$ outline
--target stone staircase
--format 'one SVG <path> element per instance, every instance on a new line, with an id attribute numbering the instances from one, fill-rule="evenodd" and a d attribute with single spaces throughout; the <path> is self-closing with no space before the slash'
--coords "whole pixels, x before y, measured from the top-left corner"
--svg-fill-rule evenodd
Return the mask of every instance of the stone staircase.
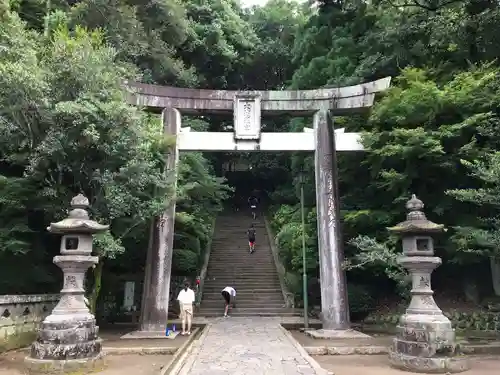
<path id="1" fill-rule="evenodd" d="M 200 310 L 196 315 L 209 317 L 222 316 L 224 311 L 224 302 L 221 292 L 224 287 L 231 286 L 236 289 L 236 307 L 230 311 L 230 316 L 286 316 L 295 315 L 292 309 L 286 308 L 278 276 L 263 219 L 258 217 L 253 223 L 256 230 L 256 248 L 253 254 L 249 254 L 246 230 L 253 221 L 249 212 L 243 212 L 221 214 L 217 220 L 202 298 Z"/>

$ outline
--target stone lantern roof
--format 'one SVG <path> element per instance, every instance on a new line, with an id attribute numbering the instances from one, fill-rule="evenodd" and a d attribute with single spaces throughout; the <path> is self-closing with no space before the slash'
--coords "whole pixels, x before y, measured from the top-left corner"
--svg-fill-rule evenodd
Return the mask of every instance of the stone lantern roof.
<path id="1" fill-rule="evenodd" d="M 87 209 L 89 208 L 89 201 L 83 194 L 79 194 L 71 200 L 71 210 L 68 217 L 58 222 L 51 223 L 47 230 L 52 233 L 70 234 L 73 233 L 85 233 L 92 234 L 102 232 L 108 229 L 110 225 L 104 225 L 100 224 L 95 221 L 90 219 Z"/>
<path id="2" fill-rule="evenodd" d="M 422 210 L 424 207 L 424 203 L 413 194 L 410 200 L 406 203 L 406 207 L 409 211 L 407 215 L 407 219 L 393 227 L 386 228 L 390 231 L 396 233 L 406 233 L 404 234 L 413 233 L 417 234 L 420 233 L 433 233 L 442 232 L 446 230 L 442 224 L 437 224 L 427 219 L 424 212 Z"/>

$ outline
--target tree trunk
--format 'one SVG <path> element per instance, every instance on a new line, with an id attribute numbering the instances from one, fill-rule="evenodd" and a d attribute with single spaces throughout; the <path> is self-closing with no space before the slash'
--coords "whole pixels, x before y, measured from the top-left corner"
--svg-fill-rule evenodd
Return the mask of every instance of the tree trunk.
<path id="1" fill-rule="evenodd" d="M 91 313 L 95 315 L 96 312 L 97 302 L 100 293 L 101 287 L 102 276 L 103 266 L 103 259 L 100 259 L 99 262 L 93 270 L 93 273 L 94 279 L 92 292 L 89 299 L 89 306 Z"/>
<path id="2" fill-rule="evenodd" d="M 496 296 L 500 296 L 500 259 L 496 257 L 490 257 L 490 263 L 492 280 L 492 284 L 494 292 Z"/>

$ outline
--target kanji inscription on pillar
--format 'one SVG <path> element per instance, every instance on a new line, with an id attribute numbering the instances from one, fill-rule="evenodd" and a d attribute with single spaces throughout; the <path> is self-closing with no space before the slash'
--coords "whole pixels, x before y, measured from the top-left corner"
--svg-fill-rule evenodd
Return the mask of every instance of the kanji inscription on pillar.
<path id="1" fill-rule="evenodd" d="M 260 138 L 261 122 L 261 103 L 259 94 L 243 92 L 236 94 L 234 101 L 234 136 L 236 140 L 257 140 Z"/>

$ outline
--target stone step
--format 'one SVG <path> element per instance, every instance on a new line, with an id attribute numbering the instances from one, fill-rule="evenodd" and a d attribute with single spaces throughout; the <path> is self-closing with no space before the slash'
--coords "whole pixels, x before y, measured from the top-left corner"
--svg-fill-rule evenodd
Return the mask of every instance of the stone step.
<path id="1" fill-rule="evenodd" d="M 243 304 L 236 300 L 236 308 L 243 310 L 250 309 L 280 309 L 278 310 L 284 309 L 284 302 L 273 303 L 269 303 L 263 302 L 257 303 Z M 201 304 L 200 311 L 208 311 L 213 309 L 218 310 L 216 309 L 224 308 L 225 304 L 223 299 L 217 301 L 210 301 L 210 303 L 206 302 Z"/>
<path id="2" fill-rule="evenodd" d="M 225 266 L 229 266 L 232 268 L 236 266 L 257 269 L 260 267 L 275 268 L 274 260 L 272 257 L 266 258 L 262 258 L 256 259 L 251 256 L 245 257 L 240 255 L 238 256 L 227 255 L 228 257 L 216 259 L 212 259 L 209 261 L 208 268 L 215 267 L 221 268 Z"/>
<path id="3" fill-rule="evenodd" d="M 224 265 L 213 265 L 212 267 L 208 267 L 207 272 L 208 275 L 216 277 L 221 274 L 232 275 L 238 275 L 242 273 L 253 275 L 253 274 L 266 275 L 277 275 L 277 271 L 274 265 L 258 266 L 253 266 L 244 264 L 240 265 Z"/>
<path id="4" fill-rule="evenodd" d="M 233 229 L 230 231 L 222 233 L 217 231 L 216 235 L 213 238 L 213 240 L 234 239 L 247 239 L 248 235 L 246 229 L 245 230 L 237 229 Z M 268 239 L 269 237 L 265 231 L 265 229 L 261 230 L 257 229 L 256 232 L 256 238 L 264 239 Z"/>
<path id="5" fill-rule="evenodd" d="M 249 253 L 249 247 L 248 243 L 244 243 L 240 245 L 235 245 L 221 249 L 216 249 L 212 248 L 211 257 L 218 258 L 223 258 L 228 260 L 228 257 L 235 257 L 237 258 L 243 256 L 257 260 L 264 259 L 272 258 L 272 253 L 270 248 L 263 247 L 256 244 L 254 253 Z"/>
<path id="6" fill-rule="evenodd" d="M 256 304 L 245 306 L 240 304 L 236 301 L 236 308 L 233 309 L 233 311 L 240 312 L 251 312 L 283 313 L 288 312 L 292 309 L 284 307 L 284 303 L 274 305 L 260 304 Z M 217 314 L 224 311 L 225 305 L 224 301 L 219 301 L 219 304 L 216 304 L 208 306 L 202 304 L 198 311 L 205 314 Z"/>
<path id="7" fill-rule="evenodd" d="M 283 293 L 277 293 L 257 294 L 253 294 L 242 291 L 240 294 L 237 290 L 236 300 L 244 302 L 241 303 L 277 303 L 284 300 Z M 202 304 L 207 301 L 223 300 L 221 293 L 214 293 L 210 291 L 210 292 L 203 293 Z"/>
<path id="8" fill-rule="evenodd" d="M 236 299 L 238 306 L 242 306 L 252 304 L 277 304 L 284 305 L 284 300 L 283 295 L 277 295 L 259 296 L 257 295 L 252 298 L 242 297 Z M 216 295 L 212 297 L 214 298 L 206 299 L 204 295 L 201 304 L 202 307 L 209 307 L 213 305 L 219 306 L 222 303 L 224 303 L 224 300 L 221 294 Z M 237 297 L 241 297 L 238 295 L 237 293 Z"/>
<path id="9" fill-rule="evenodd" d="M 205 285 L 212 283 L 234 281 L 240 281 L 241 283 L 250 282 L 260 282 L 264 284 L 271 282 L 278 282 L 279 284 L 279 279 L 277 274 L 268 273 L 264 274 L 251 273 L 231 274 L 225 274 L 219 273 L 211 276 L 205 280 Z"/>
<path id="10" fill-rule="evenodd" d="M 240 273 L 224 273 L 223 271 L 215 272 L 211 272 L 207 278 L 205 279 L 205 283 L 221 280 L 232 280 L 253 281 L 257 281 L 268 282 L 273 280 L 278 281 L 280 280 L 276 271 L 264 272 L 249 272 L 242 270 Z"/>
<path id="11" fill-rule="evenodd" d="M 207 292 L 215 289 L 219 289 L 219 287 L 221 291 L 224 287 L 230 286 L 237 290 L 235 291 L 242 290 L 263 290 L 261 289 L 268 290 L 281 290 L 281 284 L 278 282 L 258 283 L 256 282 L 240 282 L 236 279 L 229 279 L 231 280 L 208 283 L 205 284 L 203 290 Z"/>
<path id="12" fill-rule="evenodd" d="M 240 251 L 244 249 L 248 249 L 249 243 L 246 237 L 244 240 L 234 239 L 229 239 L 224 242 L 219 244 L 213 242 L 211 248 L 212 252 L 225 251 Z M 269 243 L 261 239 L 257 238 L 255 244 L 255 248 L 264 251 L 271 253 L 271 249 Z"/>
<path id="13" fill-rule="evenodd" d="M 265 258 L 271 258 L 272 254 L 271 249 L 263 246 L 256 243 L 255 248 L 255 252 L 252 254 L 249 253 L 249 247 L 248 243 L 243 243 L 239 245 L 234 245 L 234 244 L 230 247 L 220 248 L 214 249 L 213 247 L 210 255 L 216 257 L 225 257 L 226 260 L 228 256 L 240 256 L 244 255 L 258 259 Z"/>
<path id="14" fill-rule="evenodd" d="M 232 316 L 300 316 L 300 312 L 296 312 L 291 309 L 287 308 L 267 308 L 263 307 L 253 308 L 242 308 L 238 307 L 230 310 L 229 315 Z M 199 316 L 208 316 L 212 317 L 217 316 L 222 316 L 224 312 L 224 307 L 220 308 L 213 308 L 207 309 L 201 308 L 197 314 Z"/>
<path id="15" fill-rule="evenodd" d="M 291 317 L 300 316 L 300 314 L 291 312 L 263 312 L 265 313 L 259 312 L 236 312 L 234 313 L 229 313 L 228 320 L 232 317 Z M 224 308 L 222 310 L 215 312 L 204 312 L 200 311 L 195 315 L 208 318 L 223 317 Z"/>
<path id="16" fill-rule="evenodd" d="M 247 234 L 245 233 L 236 233 L 236 234 L 229 236 L 231 235 L 221 236 L 219 235 L 213 238 L 212 243 L 213 244 L 224 245 L 228 245 L 232 243 L 226 241 L 233 240 L 245 242 L 248 240 Z M 257 233 L 256 234 L 256 240 L 258 240 L 264 244 L 269 242 L 269 237 L 265 235 Z"/>
<path id="17" fill-rule="evenodd" d="M 213 238 L 213 243 L 214 241 L 221 242 L 230 239 L 243 240 L 247 240 L 248 236 L 246 231 L 236 230 L 231 233 L 217 233 Z M 262 231 L 257 230 L 255 235 L 256 239 L 260 239 L 261 241 L 268 240 L 269 240 L 269 236 L 267 236 L 267 234 Z"/>
<path id="18" fill-rule="evenodd" d="M 248 241 L 247 237 L 233 237 L 235 238 L 213 239 L 212 244 L 212 249 L 218 249 L 224 247 L 229 249 L 233 248 L 237 248 L 241 246 L 248 246 Z M 256 247 L 259 246 L 262 248 L 265 247 L 270 247 L 270 241 L 266 238 L 260 237 L 256 237 Z"/>
<path id="19" fill-rule="evenodd" d="M 224 269 L 223 268 L 217 269 L 208 269 L 207 272 L 206 282 L 210 279 L 216 278 L 224 276 L 233 277 L 245 277 L 250 278 L 255 277 L 259 277 L 278 278 L 278 274 L 275 268 L 271 267 L 264 269 L 256 269 L 245 267 L 233 267 L 229 268 Z"/>
<path id="20" fill-rule="evenodd" d="M 219 243 L 223 243 L 223 241 L 229 240 L 233 240 L 244 241 L 248 239 L 248 236 L 246 230 L 242 231 L 243 230 L 234 230 L 231 232 L 221 233 L 217 233 L 217 235 L 213 238 L 213 242 L 216 241 Z M 262 231 L 257 230 L 255 235 L 256 239 L 260 239 L 260 241 L 264 241 L 265 240 L 269 241 L 269 236 L 268 236 L 261 230 Z"/>
<path id="21" fill-rule="evenodd" d="M 254 272 L 247 272 L 242 269 L 240 273 L 223 273 L 222 271 L 218 272 L 211 272 L 209 276 L 205 280 L 205 284 L 211 282 L 215 282 L 223 280 L 238 280 L 251 282 L 253 281 L 258 282 L 262 282 L 279 281 L 278 274 L 274 271 L 267 272 L 262 273 Z"/>
<path id="22" fill-rule="evenodd" d="M 251 284 L 262 285 L 267 285 L 270 283 L 275 283 L 276 285 L 280 285 L 278 275 L 267 274 L 255 275 L 257 274 L 237 275 L 227 275 L 221 274 L 205 281 L 205 286 L 209 285 L 220 284 L 225 284 L 228 282 L 238 283 L 241 285 Z"/>
<path id="23" fill-rule="evenodd" d="M 215 277 L 223 275 L 231 275 L 229 276 L 238 275 L 256 275 L 263 276 L 268 275 L 273 276 L 278 275 L 276 268 L 274 266 L 258 267 L 253 267 L 245 265 L 236 266 L 234 265 L 228 265 L 224 268 L 222 264 L 216 268 L 215 265 L 212 269 L 210 266 L 207 270 L 207 274 L 210 277 Z"/>
<path id="24" fill-rule="evenodd" d="M 229 282 L 234 288 L 236 284 L 242 286 L 257 287 L 261 285 L 268 289 L 268 284 L 273 284 L 274 287 L 277 287 L 281 285 L 279 281 L 278 277 L 264 279 L 262 282 L 258 277 L 252 278 L 241 279 L 237 276 L 232 277 L 230 276 L 222 276 L 222 275 L 218 277 L 209 281 L 205 281 L 204 287 L 211 286 L 224 285 L 225 288 Z"/>
<path id="25" fill-rule="evenodd" d="M 236 289 L 236 295 L 240 294 L 238 293 L 253 292 L 254 294 L 263 293 L 258 291 L 265 287 L 270 287 L 266 290 L 273 290 L 277 294 L 283 294 L 279 285 L 254 285 L 236 284 L 232 283 L 233 288 Z M 225 286 L 219 286 L 224 284 L 218 285 L 211 285 L 203 288 L 203 293 L 208 293 L 217 292 L 221 293 Z"/>
<path id="26" fill-rule="evenodd" d="M 211 258 L 209 262 L 209 266 L 216 266 L 220 264 L 221 266 L 228 265 L 235 266 L 233 265 L 253 267 L 266 266 L 274 266 L 274 260 L 272 256 L 267 256 L 258 257 L 258 254 L 249 254 L 247 251 L 242 254 L 227 254 L 227 256 L 221 256 L 217 258 Z"/>
<path id="27" fill-rule="evenodd" d="M 231 286 L 237 289 L 243 287 L 250 289 L 262 287 L 265 288 L 278 288 L 282 287 L 277 278 L 272 280 L 266 280 L 262 282 L 256 279 L 241 280 L 236 277 L 233 278 L 229 277 L 222 278 L 222 277 L 215 280 L 205 282 L 204 286 L 204 290 L 210 287 L 212 288 L 221 286 L 222 289 L 227 286 Z"/>
<path id="28" fill-rule="evenodd" d="M 216 256 L 213 254 L 210 255 L 209 265 L 215 265 L 219 263 L 228 264 L 226 265 L 232 264 L 232 265 L 236 264 L 261 265 L 274 264 L 274 259 L 271 253 L 267 254 L 260 252 L 259 254 L 258 250 L 251 255 L 247 249 L 232 253 L 228 252 L 222 253 Z"/>
<path id="29" fill-rule="evenodd" d="M 247 243 L 238 246 L 233 246 L 230 248 L 212 250 L 210 256 L 214 259 L 218 259 L 222 258 L 227 260 L 233 257 L 237 258 L 244 256 L 248 258 L 252 257 L 252 259 L 259 260 L 272 259 L 272 253 L 270 249 L 261 247 L 258 247 L 258 243 L 255 248 L 255 252 L 251 254 Z"/>
<path id="30" fill-rule="evenodd" d="M 239 300 L 256 300 L 257 298 L 261 301 L 266 299 L 273 300 L 283 299 L 283 295 L 282 292 L 266 293 L 253 293 L 250 291 L 246 291 L 238 292 L 237 290 L 236 299 Z M 205 301 L 209 301 L 218 300 L 222 299 L 222 296 L 220 292 L 208 291 L 203 293 L 201 304 Z"/>
<path id="31" fill-rule="evenodd" d="M 264 290 L 260 289 L 259 291 L 253 290 L 241 289 L 236 291 L 236 297 L 240 299 L 252 299 L 257 296 L 261 296 L 263 298 L 269 296 L 274 296 L 278 297 L 283 295 L 281 289 L 268 289 Z M 222 289 L 218 290 L 212 289 L 214 290 L 203 290 L 203 300 L 209 299 L 220 298 Z"/>
<path id="32" fill-rule="evenodd" d="M 252 298 L 252 296 L 260 294 L 269 294 L 273 293 L 276 295 L 282 295 L 281 289 L 277 286 L 272 286 L 268 289 L 262 289 L 262 286 L 257 287 L 239 286 L 235 286 L 234 288 L 236 291 L 238 297 L 241 293 L 244 297 L 248 294 L 253 294 L 248 298 Z M 215 286 L 211 287 L 204 288 L 204 295 L 211 293 L 221 293 L 224 287 Z"/>
<path id="33" fill-rule="evenodd" d="M 211 258 L 209 261 L 209 266 L 215 266 L 219 265 L 224 266 L 236 266 L 234 265 L 243 266 L 253 267 L 268 266 L 274 266 L 274 259 L 270 256 L 258 257 L 258 254 L 249 254 L 246 252 L 242 254 L 236 254 L 232 255 L 227 253 L 227 256 L 221 256 L 218 258 Z"/>
<path id="34" fill-rule="evenodd" d="M 223 248 L 213 248 L 210 255 L 215 257 L 232 256 L 240 256 L 244 255 L 248 257 L 251 256 L 257 260 L 263 258 L 268 258 L 272 257 L 272 253 L 270 248 L 266 246 L 260 245 L 256 242 L 255 251 L 252 255 L 249 251 L 249 247 L 248 243 L 243 243 L 239 245 L 233 243 L 233 245 Z"/>
<path id="35" fill-rule="evenodd" d="M 275 268 L 263 269 L 249 269 L 245 267 L 237 268 L 239 267 L 233 267 L 233 269 L 211 269 L 207 270 L 207 275 L 205 280 L 207 281 L 215 279 L 226 276 L 226 277 L 249 278 L 258 278 L 263 277 L 268 279 L 273 278 L 278 278 L 278 274 Z"/>

